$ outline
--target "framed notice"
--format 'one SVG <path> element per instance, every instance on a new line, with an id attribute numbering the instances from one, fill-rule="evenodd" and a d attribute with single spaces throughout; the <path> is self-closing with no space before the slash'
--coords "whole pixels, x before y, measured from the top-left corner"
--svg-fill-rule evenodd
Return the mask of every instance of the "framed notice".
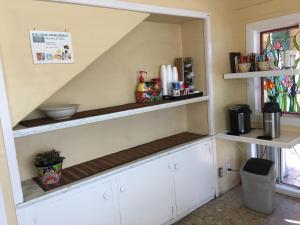
<path id="1" fill-rule="evenodd" d="M 33 60 L 34 64 L 62 63 L 74 63 L 74 57 L 73 53 L 72 44 L 71 34 L 68 32 L 62 32 L 40 31 L 30 31 L 30 35 L 32 51 Z"/>

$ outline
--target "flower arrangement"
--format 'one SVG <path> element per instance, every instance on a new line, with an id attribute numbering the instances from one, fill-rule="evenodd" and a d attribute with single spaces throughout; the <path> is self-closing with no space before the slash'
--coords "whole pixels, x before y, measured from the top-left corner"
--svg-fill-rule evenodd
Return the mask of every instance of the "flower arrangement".
<path id="1" fill-rule="evenodd" d="M 36 155 L 35 160 L 35 166 L 40 167 L 42 167 L 51 166 L 55 164 L 62 163 L 65 158 L 60 156 L 60 152 L 57 151 L 53 149 L 53 150 L 47 152 L 41 153 Z"/>
<path id="2" fill-rule="evenodd" d="M 58 183 L 60 180 L 62 169 L 63 160 L 65 159 L 64 157 L 60 156 L 60 152 L 59 152 L 55 150 L 51 150 L 51 151 L 46 152 L 36 155 L 34 163 L 37 170 L 40 181 L 45 186 Z"/>

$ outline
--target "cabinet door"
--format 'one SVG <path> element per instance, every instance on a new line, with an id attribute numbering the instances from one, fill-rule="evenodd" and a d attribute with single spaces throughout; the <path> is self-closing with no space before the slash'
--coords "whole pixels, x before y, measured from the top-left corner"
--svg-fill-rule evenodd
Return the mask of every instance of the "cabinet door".
<path id="1" fill-rule="evenodd" d="M 48 200 L 36 206 L 34 214 L 35 214 L 36 225 L 83 225 L 115 225 L 115 222 L 113 198 L 111 184 L 109 183 L 101 183 L 97 185 L 90 185 L 86 187 L 82 187 L 83 190 L 72 191 L 72 193 L 66 193 L 61 196 L 54 199 Z"/>
<path id="2" fill-rule="evenodd" d="M 36 225 L 34 214 L 33 206 L 30 206 L 22 208 L 17 208 L 16 210 L 18 225 Z"/>
<path id="3" fill-rule="evenodd" d="M 158 159 L 138 166 L 120 174 L 118 178 L 119 198 L 121 217 L 121 221 L 122 225 L 162 225 L 173 218 L 174 192 L 171 170 L 167 159 Z"/>
<path id="4" fill-rule="evenodd" d="M 177 216 L 183 214 L 187 212 L 191 209 L 197 206 L 202 202 L 214 196 L 215 192 L 215 176 L 213 166 L 213 156 L 211 148 L 211 142 L 205 143 L 199 143 L 192 146 L 186 149 L 175 154 L 173 160 L 173 165 L 175 188 Z"/>

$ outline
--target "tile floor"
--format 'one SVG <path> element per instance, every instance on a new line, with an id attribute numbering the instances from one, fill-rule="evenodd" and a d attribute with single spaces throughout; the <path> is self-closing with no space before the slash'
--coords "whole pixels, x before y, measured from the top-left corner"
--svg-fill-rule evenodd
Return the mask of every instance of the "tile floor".
<path id="1" fill-rule="evenodd" d="M 241 186 L 238 186 L 223 195 L 217 199 L 210 202 L 204 206 L 198 209 L 180 221 L 173 225 L 295 225 L 300 224 L 300 199 L 297 199 L 278 194 L 275 195 L 275 209 L 272 215 L 266 215 L 255 212 L 246 208 L 243 203 L 242 196 L 242 190 Z"/>

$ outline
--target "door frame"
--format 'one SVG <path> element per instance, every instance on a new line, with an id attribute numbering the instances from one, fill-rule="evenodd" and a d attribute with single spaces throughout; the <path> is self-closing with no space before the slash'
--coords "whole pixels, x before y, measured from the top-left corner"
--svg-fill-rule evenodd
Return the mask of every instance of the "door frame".
<path id="1" fill-rule="evenodd" d="M 212 55 L 211 44 L 212 46 L 211 37 L 211 23 L 210 14 L 206 12 L 195 11 L 175 8 L 164 7 L 151 5 L 127 2 L 116 0 L 40 0 L 36 1 L 45 1 L 55 3 L 63 3 L 106 8 L 110 8 L 130 11 L 152 13 L 177 16 L 190 17 L 197 19 L 204 19 L 205 50 L 206 70 L 207 94 L 209 98 L 208 103 L 208 115 L 209 135 L 214 136 L 215 134 L 215 123 L 214 100 L 212 78 Z M 5 78 L 4 69 L 0 59 L 0 100 L 1 104 L 0 111 L 0 116 L 6 155 L 9 171 L 10 179 L 13 195 L 15 205 L 22 203 L 24 201 L 21 183 L 20 173 L 18 165 L 15 143 L 13 132 L 7 95 L 5 88 Z M 217 167 L 216 156 L 216 151 L 215 144 L 213 144 L 214 158 L 214 166 Z M 216 175 L 216 195 L 218 195 L 218 185 L 217 187 L 218 179 Z"/>

